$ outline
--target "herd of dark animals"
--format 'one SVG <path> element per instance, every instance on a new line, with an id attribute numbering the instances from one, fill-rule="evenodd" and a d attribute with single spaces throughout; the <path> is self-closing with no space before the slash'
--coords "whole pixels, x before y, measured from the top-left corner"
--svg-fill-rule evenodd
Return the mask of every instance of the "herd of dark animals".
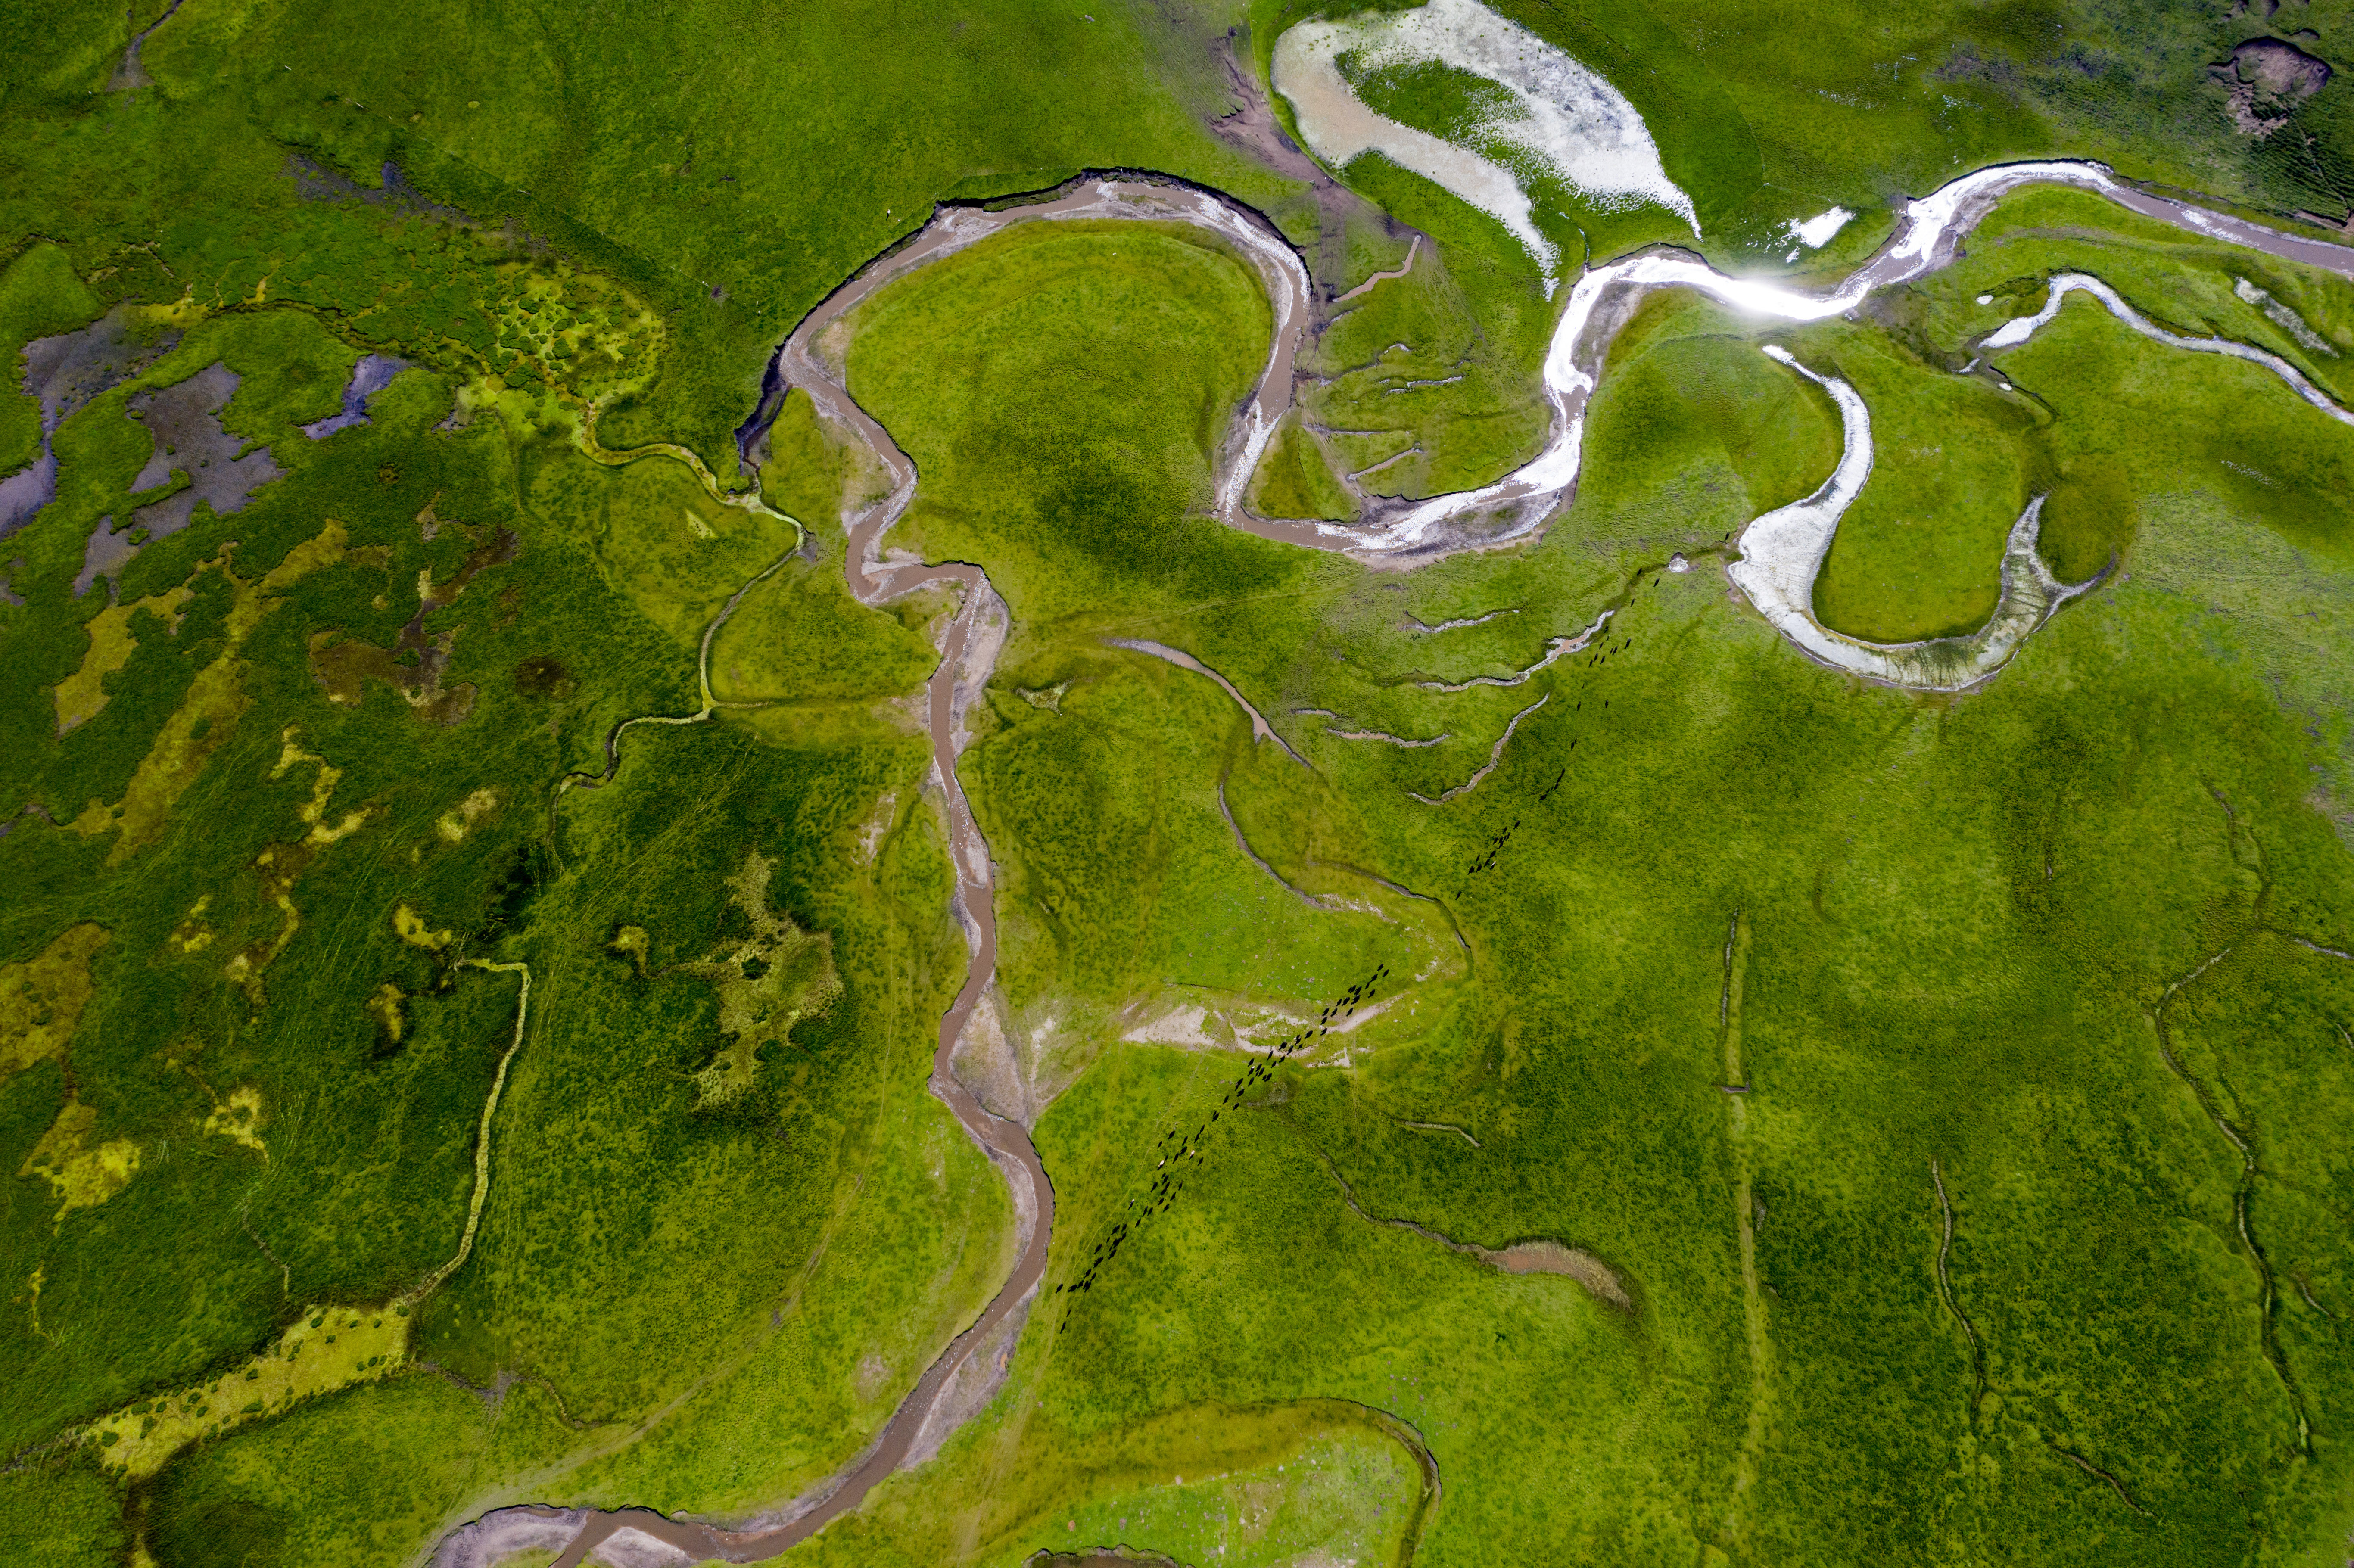
<path id="1" fill-rule="evenodd" d="M 1380 982 L 1390 975 L 1384 963 L 1322 1011 L 1315 1024 L 1281 1042 L 1267 1058 L 1253 1058 L 1219 1104 L 1189 1134 L 1181 1128 L 1165 1131 L 1154 1146 L 1156 1176 L 1141 1200 L 1129 1199 L 1128 1212 L 1112 1223 L 1077 1280 L 1056 1285 L 1055 1293 L 1074 1296 L 1092 1290 L 1102 1271 L 1140 1227 L 1171 1208 L 1193 1169 L 1203 1163 L 1202 1143 L 1225 1110 L 1234 1107 L 1250 1089 L 1274 1076 L 1274 1065 L 1322 1036 L 1372 999 Z M 1470 874 L 1490 869 L 1521 824 L 1519 817 L 1487 842 L 1484 853 L 1469 863 Z M 1634 645 L 1631 635 L 1600 649 L 1585 662 L 1587 669 L 1598 668 Z M 1540 804 L 1549 800 L 1566 779 L 1566 765 L 1535 798 Z M 1661 574 L 1653 572 L 1651 587 L 1659 588 Z M 1582 698 L 1570 711 L 1582 711 Z M 1571 738 L 1570 750 L 1575 751 L 1578 739 Z"/>
<path id="2" fill-rule="evenodd" d="M 1207 1134 L 1225 1110 L 1234 1108 L 1250 1090 L 1274 1076 L 1274 1065 L 1325 1036 L 1371 1001 L 1392 970 L 1385 962 L 1322 1010 L 1316 1022 L 1280 1042 L 1264 1057 L 1254 1057 L 1220 1101 L 1190 1133 L 1181 1127 L 1166 1130 L 1153 1147 L 1156 1161 L 1154 1180 L 1140 1200 L 1133 1198 L 1094 1250 L 1079 1279 L 1055 1287 L 1057 1294 L 1090 1291 L 1099 1275 L 1136 1230 L 1170 1208 L 1193 1169 L 1203 1164 L 1203 1146 Z"/>
<path id="3" fill-rule="evenodd" d="M 1510 825 L 1486 842 L 1482 853 L 1470 862 L 1467 869 L 1469 875 L 1493 869 L 1502 850 L 1522 823 L 1517 816 Z M 1585 662 L 1585 668 L 1593 669 L 1606 664 L 1612 658 L 1632 647 L 1635 639 L 1630 635 L 1596 652 Z M 1566 766 L 1557 773 L 1555 779 L 1536 795 L 1535 800 L 1541 804 L 1550 800 L 1565 779 Z M 1654 571 L 1651 585 L 1656 590 L 1663 574 Z M 1583 709 L 1582 698 L 1570 710 L 1573 715 Z M 1569 750 L 1574 753 L 1578 744 L 1578 736 L 1569 741 Z M 1604 698 L 1601 705 L 1606 709 L 1609 706 L 1609 699 Z"/>

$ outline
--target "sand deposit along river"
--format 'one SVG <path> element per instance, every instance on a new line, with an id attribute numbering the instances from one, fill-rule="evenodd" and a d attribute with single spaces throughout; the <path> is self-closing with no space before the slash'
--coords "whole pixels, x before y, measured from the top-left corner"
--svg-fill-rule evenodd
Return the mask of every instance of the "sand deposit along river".
<path id="1" fill-rule="evenodd" d="M 2035 183 L 2078 187 L 2190 232 L 2354 277 L 2354 249 L 2285 234 L 2140 191 L 2094 163 L 2045 162 L 1988 167 L 1906 205 L 1893 238 L 1833 291 L 1817 293 L 1720 272 L 1691 253 L 1659 248 L 1585 270 L 1571 288 L 1543 368 L 1551 422 L 1545 446 L 1527 463 L 1483 488 L 1422 500 L 1377 502 L 1357 524 L 1269 521 L 1247 512 L 1245 489 L 1290 401 L 1293 361 L 1310 317 L 1310 277 L 1299 255 L 1261 215 L 1214 192 L 1159 178 L 1089 178 L 1034 204 L 996 210 L 944 206 L 915 238 L 871 263 L 807 316 L 777 352 L 756 417 L 738 436 L 749 455 L 786 389 L 804 389 L 824 418 L 870 449 L 891 481 L 884 501 L 846 516 L 848 587 L 864 604 L 878 605 L 925 588 L 946 588 L 960 599 L 928 688 L 932 759 L 957 874 L 953 903 L 971 952 L 966 981 L 941 1022 L 929 1086 L 1009 1180 L 1018 1215 L 1016 1264 L 985 1309 L 928 1367 L 868 1451 L 838 1483 L 737 1531 L 635 1510 L 503 1509 L 470 1523 L 440 1543 L 437 1568 L 480 1568 L 514 1551 L 558 1549 L 557 1568 L 599 1559 L 620 1563 L 750 1562 L 773 1557 L 853 1510 L 916 1450 L 932 1452 L 969 1398 L 946 1399 L 977 1347 L 1032 1306 L 1045 1268 L 1055 1193 L 1025 1129 L 986 1110 L 949 1070 L 958 1037 L 994 976 L 996 940 L 991 858 L 957 779 L 967 712 L 988 678 L 1010 625 L 1006 608 L 978 565 L 924 563 L 881 546 L 917 494 L 916 465 L 852 396 L 820 340 L 878 288 L 1020 222 L 1108 219 L 1189 223 L 1223 238 L 1260 276 L 1275 309 L 1268 360 L 1215 453 L 1213 492 L 1218 519 L 1265 537 L 1347 554 L 1371 566 L 1408 567 L 1533 535 L 1575 493 L 1586 408 L 1613 337 L 1646 293 L 1667 287 L 1698 290 L 1745 315 L 1798 323 L 1846 313 L 1874 291 L 1921 277 L 1951 262 L 1961 240 L 2004 194 Z M 1844 452 L 1837 471 L 1814 495 L 1750 523 L 1728 574 L 1767 620 L 1810 658 L 1895 685 L 1952 689 L 1986 678 L 2073 590 L 2052 578 L 2034 550 L 2037 504 L 2019 519 L 2005 554 L 2003 597 L 1988 627 L 1971 638 L 1898 646 L 1868 644 L 1821 627 L 1811 612 L 1812 587 L 1839 521 L 1872 471 L 1870 417 L 1854 389 L 1769 348 L 1782 363 L 1826 388 L 1842 413 Z M 2354 419 L 2277 356 L 2221 340 L 2177 338 L 2142 319 L 2094 280 L 2059 279 L 2042 313 L 1997 329 L 1982 346 L 2015 347 L 2052 317 L 2065 291 L 2090 291 L 2132 329 L 2172 346 L 2233 355 L 2265 366 L 2335 418 Z"/>

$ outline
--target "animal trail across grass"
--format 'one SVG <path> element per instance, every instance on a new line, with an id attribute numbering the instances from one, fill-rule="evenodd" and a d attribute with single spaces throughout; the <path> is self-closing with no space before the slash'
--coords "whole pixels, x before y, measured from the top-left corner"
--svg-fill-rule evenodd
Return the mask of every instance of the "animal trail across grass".
<path id="1" fill-rule="evenodd" d="M 1512 842 L 1524 819 L 1517 814 L 1509 825 L 1482 841 L 1480 852 L 1467 863 L 1467 877 L 1495 869 L 1505 848 Z M 1634 646 L 1636 638 L 1631 633 L 1593 652 L 1582 664 L 1585 669 L 1598 670 Z M 1565 762 L 1557 771 L 1554 779 L 1533 795 L 1536 804 L 1549 803 L 1565 782 L 1569 764 Z M 1644 575 L 1649 575 L 1652 588 L 1658 588 L 1665 568 L 1637 574 L 1626 595 L 1626 602 L 1632 603 L 1634 592 L 1642 587 Z M 1566 748 L 1572 758 L 1582 736 L 1572 736 Z M 1583 697 L 1572 705 L 1569 711 L 1573 719 L 1584 707 Z M 1606 710 L 1610 700 L 1604 697 L 1601 709 Z M 1605 612 L 1606 617 L 1617 612 L 1617 607 Z"/>
<path id="2" fill-rule="evenodd" d="M 1101 1230 L 1078 1279 L 1056 1285 L 1055 1294 L 1074 1297 L 1092 1290 L 1102 1271 L 1142 1226 L 1172 1207 L 1193 1172 L 1202 1165 L 1207 1136 L 1225 1111 L 1237 1107 L 1251 1089 L 1274 1078 L 1275 1064 L 1288 1059 L 1341 1027 L 1377 994 L 1379 986 L 1392 975 L 1385 961 L 1321 1010 L 1314 1025 L 1304 1027 L 1273 1045 L 1264 1057 L 1254 1057 L 1217 1104 L 1189 1131 L 1181 1125 L 1165 1129 L 1153 1146 L 1155 1175 L 1140 1200 L 1130 1197 L 1120 1214 Z M 1066 1308 L 1064 1321 L 1067 1322 L 1073 1307 Z"/>

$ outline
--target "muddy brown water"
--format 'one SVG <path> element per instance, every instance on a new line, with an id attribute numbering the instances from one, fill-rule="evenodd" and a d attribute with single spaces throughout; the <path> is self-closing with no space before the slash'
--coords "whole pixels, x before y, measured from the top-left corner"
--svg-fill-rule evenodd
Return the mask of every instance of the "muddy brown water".
<path id="1" fill-rule="evenodd" d="M 846 582 L 860 602 L 875 606 L 931 586 L 951 587 L 962 596 L 928 686 L 928 726 L 957 875 L 952 903 L 971 950 L 966 982 L 941 1022 L 929 1086 L 1012 1182 L 1026 1186 L 1033 1218 L 1010 1276 L 979 1317 L 928 1368 L 864 1457 L 832 1489 L 791 1505 L 776 1526 L 733 1531 L 635 1508 L 607 1511 L 501 1509 L 446 1536 L 433 1559 L 438 1568 L 480 1568 L 500 1555 L 571 1531 L 556 1568 L 574 1568 L 616 1533 L 629 1530 L 696 1558 L 747 1563 L 775 1557 L 858 1507 L 907 1457 L 949 1382 L 989 1333 L 1031 1299 L 1044 1273 L 1054 1213 L 1052 1186 L 1024 1128 L 988 1112 L 949 1071 L 951 1051 L 993 976 L 997 939 L 989 853 L 956 774 L 962 710 L 992 668 L 1004 608 L 978 565 L 883 559 L 881 539 L 916 497 L 917 467 L 854 397 L 818 346 L 822 335 L 880 287 L 1022 221 L 1127 219 L 1190 222 L 1225 238 L 1261 274 L 1276 311 L 1267 365 L 1217 452 L 1214 486 L 1220 520 L 1264 537 L 1350 554 L 1370 565 L 1407 565 L 1522 536 L 1526 527 L 1429 529 L 1438 511 L 1464 520 L 1521 510 L 1524 498 L 1548 516 L 1571 493 L 1583 408 L 1595 378 L 1609 342 L 1647 289 L 1691 279 L 1629 279 L 1557 334 L 1554 355 L 1571 374 L 1547 387 L 1556 410 L 1555 435 L 1535 461 L 1484 490 L 1412 504 L 1413 515 L 1374 517 L 1370 527 L 1269 522 L 1246 513 L 1240 495 L 1292 397 L 1292 363 L 1311 310 L 1310 283 L 1298 255 L 1262 216 L 1216 193 L 1165 178 L 1089 177 L 1036 204 L 997 210 L 946 206 L 907 243 L 878 258 L 809 313 L 778 350 L 755 413 L 737 435 L 748 466 L 787 388 L 803 388 L 823 418 L 859 435 L 891 481 L 883 501 L 846 516 Z M 1846 296 L 1922 275 L 1951 261 L 1962 238 L 2006 191 L 2039 180 L 2087 185 L 2047 164 L 1968 176 L 1913 207 L 1893 238 L 1833 296 L 1817 296 L 1819 314 L 1845 308 Z M 2100 170 L 2101 193 L 2138 214 L 2274 255 L 2354 276 L 2354 249 L 2288 235 L 2124 185 Z M 1436 1472 L 1424 1451 L 1428 1505 L 1436 1495 Z M 1530 471 L 1557 468 L 1567 446 L 1568 478 Z M 1552 1258 L 1512 1261 L 1549 1272 Z"/>

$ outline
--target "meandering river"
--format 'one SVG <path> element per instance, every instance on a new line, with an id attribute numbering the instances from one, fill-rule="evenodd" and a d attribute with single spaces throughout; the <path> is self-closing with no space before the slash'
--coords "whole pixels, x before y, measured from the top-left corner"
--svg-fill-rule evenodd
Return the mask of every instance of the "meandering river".
<path id="1" fill-rule="evenodd" d="M 1263 216 L 1219 194 L 1173 181 L 1131 177 L 1092 178 L 1050 200 L 997 210 L 946 206 L 913 238 L 870 263 L 803 319 L 777 352 L 758 413 L 738 439 L 755 444 L 786 387 L 804 389 L 822 416 L 870 448 L 891 482 L 883 501 L 845 516 L 848 587 L 861 602 L 875 606 L 926 587 L 947 587 L 961 598 L 928 690 L 929 738 L 957 874 L 953 902 L 971 953 L 966 980 L 941 1022 L 929 1086 L 1009 1180 L 1020 1218 L 1014 1268 L 977 1319 L 935 1359 L 854 1470 L 771 1527 L 731 1531 L 638 1510 L 502 1509 L 451 1533 L 435 1553 L 438 1568 L 477 1568 L 511 1551 L 562 1545 L 557 1568 L 570 1568 L 618 1533 L 636 1532 L 631 1556 L 747 1562 L 774 1557 L 860 1505 L 903 1461 L 975 1348 L 1033 1299 L 1044 1272 L 1055 1193 L 1024 1128 L 989 1113 L 949 1070 L 966 1021 L 994 978 L 996 938 L 991 857 L 956 774 L 967 709 L 989 677 L 1007 628 L 1006 609 L 979 566 L 885 559 L 881 542 L 917 493 L 916 465 L 850 394 L 825 335 L 877 289 L 1020 222 L 1108 219 L 1191 223 L 1223 238 L 1259 273 L 1276 313 L 1268 360 L 1214 455 L 1213 491 L 1218 519 L 1262 536 L 1347 554 L 1372 566 L 1407 567 L 1532 535 L 1575 493 L 1586 409 L 1613 338 L 1646 293 L 1690 287 L 1748 315 L 1801 323 L 1846 313 L 1872 292 L 1939 270 L 2000 197 L 2029 184 L 2072 185 L 2187 231 L 2354 278 L 2354 249 L 2287 234 L 2141 191 L 2094 163 L 2039 161 L 1978 170 L 1905 207 L 1891 239 L 1836 288 L 1820 293 L 1721 272 L 1690 253 L 1656 249 L 1585 270 L 1570 291 L 1543 366 L 1543 387 L 1553 414 L 1545 446 L 1525 464 L 1485 487 L 1415 502 L 1378 501 L 1357 524 L 1269 521 L 1249 514 L 1243 498 L 1251 475 L 1291 400 L 1293 362 L 1310 316 L 1310 278 L 1298 254 Z M 1841 408 L 1846 439 L 1840 467 L 1815 495 L 1751 523 L 1731 576 L 1783 634 L 1814 659 L 1895 684 L 1953 685 L 1961 653 L 1919 656 L 1831 633 L 1812 618 L 1812 582 L 1841 514 L 1861 487 L 1872 462 L 1868 414 L 1851 387 L 1778 356 L 1828 390 Z M 2033 551 L 2036 506 L 2015 525 L 2005 559 L 2005 604 L 1981 639 L 1999 639 L 1969 654 L 1968 680 L 1982 678 L 2071 591 L 2053 581 Z M 2262 351 L 2174 338 L 2105 297 L 2126 324 L 2171 344 L 2271 361 Z M 1996 330 L 1987 346 L 2012 347 L 2050 318 L 2065 289 L 2057 287 L 2043 314 Z M 2337 418 L 2354 420 L 2282 361 L 2276 370 Z"/>

